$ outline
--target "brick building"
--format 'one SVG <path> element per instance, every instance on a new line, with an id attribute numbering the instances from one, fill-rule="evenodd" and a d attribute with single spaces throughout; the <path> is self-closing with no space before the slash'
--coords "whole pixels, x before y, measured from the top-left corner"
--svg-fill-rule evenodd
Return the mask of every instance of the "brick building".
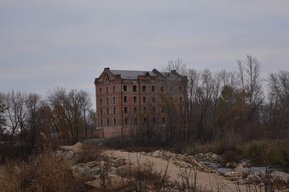
<path id="1" fill-rule="evenodd" d="M 187 98 L 187 77 L 179 74 L 174 70 L 170 72 L 160 72 L 154 68 L 152 71 L 109 70 L 110 68 L 105 68 L 99 77 L 95 79 L 96 103 L 97 127 L 98 137 L 110 138 L 112 137 L 127 136 L 137 134 L 138 128 L 143 126 L 145 124 L 151 126 L 165 126 L 168 122 L 168 113 L 166 113 L 164 103 L 168 97 L 168 101 L 172 101 L 179 106 L 180 109 L 184 109 Z"/>

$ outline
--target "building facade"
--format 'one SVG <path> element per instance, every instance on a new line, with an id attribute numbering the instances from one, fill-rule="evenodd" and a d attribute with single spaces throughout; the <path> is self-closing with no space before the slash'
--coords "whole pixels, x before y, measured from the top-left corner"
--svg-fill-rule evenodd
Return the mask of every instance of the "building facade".
<path id="1" fill-rule="evenodd" d="M 168 122 L 168 104 L 173 103 L 175 108 L 178 105 L 176 113 L 187 113 L 185 112 L 187 97 L 187 76 L 182 76 L 175 71 L 167 72 L 160 72 L 155 69 L 151 71 L 112 70 L 106 67 L 99 77 L 94 80 L 95 87 L 96 99 L 97 131 L 98 137 L 107 138 L 136 135 L 146 126 L 151 128 L 158 127 L 164 127 Z"/>

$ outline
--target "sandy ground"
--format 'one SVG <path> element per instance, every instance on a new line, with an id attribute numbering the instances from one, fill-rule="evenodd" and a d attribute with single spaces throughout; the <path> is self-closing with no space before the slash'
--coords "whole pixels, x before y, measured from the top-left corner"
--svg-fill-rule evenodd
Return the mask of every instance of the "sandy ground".
<path id="1" fill-rule="evenodd" d="M 133 164 L 137 164 L 137 162 L 142 163 L 148 161 L 152 162 L 154 164 L 157 171 L 162 173 L 167 169 L 169 177 L 169 180 L 173 182 L 175 181 L 182 182 L 182 178 L 180 177 L 180 173 L 186 170 L 177 166 L 166 160 L 154 157 L 146 156 L 142 155 L 139 153 L 132 152 L 116 151 L 107 151 L 107 155 L 108 154 L 112 156 L 118 156 L 124 158 L 128 160 Z M 237 185 L 221 176 L 216 173 L 208 173 L 197 171 L 196 182 L 198 187 L 209 191 L 220 191 L 218 192 L 224 191 L 228 192 L 229 191 L 237 191 L 244 192 L 249 190 L 243 185 Z M 188 175 L 190 175 L 189 179 L 190 178 L 193 179 L 194 172 L 193 171 L 189 174 L 189 171 L 187 170 Z M 193 181 L 190 182 L 193 183 Z"/>

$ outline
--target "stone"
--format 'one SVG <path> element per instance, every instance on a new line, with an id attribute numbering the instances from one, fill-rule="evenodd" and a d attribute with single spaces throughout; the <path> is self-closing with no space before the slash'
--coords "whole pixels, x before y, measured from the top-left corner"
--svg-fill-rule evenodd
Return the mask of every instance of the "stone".
<path id="1" fill-rule="evenodd" d="M 276 172 L 271 173 L 271 176 L 273 180 L 273 182 L 277 182 L 284 185 L 289 185 L 289 174 L 282 172 L 274 171 Z"/>
<path id="2" fill-rule="evenodd" d="M 244 181 L 245 184 L 254 184 L 252 183 L 256 184 L 261 182 L 261 180 L 260 176 L 256 173 L 252 173 L 251 175 L 250 173 Z"/>
<path id="3" fill-rule="evenodd" d="M 243 166 L 244 165 L 240 164 L 233 170 L 236 172 L 242 173 L 242 174 L 246 172 L 246 171 Z"/>
<path id="4" fill-rule="evenodd" d="M 233 172 L 228 172 L 224 174 L 225 177 L 231 179 L 229 180 L 234 180 L 241 179 L 242 178 L 242 174 L 241 173 L 232 171 Z"/>
<path id="5" fill-rule="evenodd" d="M 238 165 L 238 164 L 232 161 L 230 163 L 229 161 L 226 165 L 226 167 L 232 168 L 236 168 Z"/>
<path id="6" fill-rule="evenodd" d="M 85 170 L 84 171 L 83 173 L 92 175 L 96 175 L 100 174 L 101 170 L 101 168 L 97 167 L 93 167 L 93 168 Z"/>

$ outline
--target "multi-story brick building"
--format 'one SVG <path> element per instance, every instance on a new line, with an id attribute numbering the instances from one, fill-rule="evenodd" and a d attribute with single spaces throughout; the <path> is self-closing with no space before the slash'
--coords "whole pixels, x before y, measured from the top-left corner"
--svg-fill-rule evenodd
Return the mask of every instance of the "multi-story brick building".
<path id="1" fill-rule="evenodd" d="M 105 68 L 99 77 L 95 79 L 96 102 L 97 128 L 98 136 L 106 138 L 132 135 L 137 133 L 139 127 L 150 122 L 150 124 L 161 126 L 166 126 L 168 116 L 164 108 L 164 103 L 167 98 L 182 108 L 184 106 L 187 99 L 187 76 L 182 76 L 175 71 L 167 72 L 160 72 L 154 68 L 152 71 L 140 71 L 118 70 L 110 70 L 110 68 Z"/>

